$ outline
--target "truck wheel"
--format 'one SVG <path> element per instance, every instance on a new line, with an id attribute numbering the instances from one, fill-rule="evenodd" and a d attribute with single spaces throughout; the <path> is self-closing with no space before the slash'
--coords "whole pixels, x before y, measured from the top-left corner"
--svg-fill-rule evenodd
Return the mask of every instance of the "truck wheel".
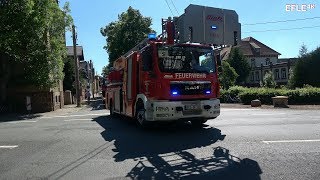
<path id="1" fill-rule="evenodd" d="M 114 116 L 115 115 L 113 105 L 111 100 L 110 102 L 109 108 L 110 114 L 110 116 Z"/>
<path id="2" fill-rule="evenodd" d="M 203 119 L 200 119 L 196 120 L 192 120 L 191 122 L 193 126 L 198 127 L 202 127 L 205 122 L 206 122 L 208 121 Z"/>
<path id="3" fill-rule="evenodd" d="M 143 107 L 139 107 L 141 108 L 137 109 L 136 114 L 136 119 L 140 126 L 144 128 L 148 127 L 147 126 L 147 123 L 145 117 L 145 111 L 146 111 Z"/>

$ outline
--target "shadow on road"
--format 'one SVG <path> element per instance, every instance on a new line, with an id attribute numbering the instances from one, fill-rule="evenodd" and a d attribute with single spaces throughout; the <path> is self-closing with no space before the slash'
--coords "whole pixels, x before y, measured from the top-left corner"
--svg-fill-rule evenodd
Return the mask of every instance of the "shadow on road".
<path id="1" fill-rule="evenodd" d="M 43 115 L 35 114 L 19 114 L 21 115 L 17 114 L 6 114 L 4 115 L 0 115 L 0 123 L 4 122 L 17 121 L 21 121 L 28 120 L 40 117 Z"/>
<path id="2" fill-rule="evenodd" d="M 132 120 L 124 117 L 116 118 L 109 116 L 102 116 L 94 119 L 97 123 L 105 129 L 101 134 L 104 139 L 109 142 L 114 141 L 115 153 L 114 158 L 116 162 L 123 161 L 129 159 L 134 159 L 138 163 L 126 176 L 133 179 L 210 179 L 214 178 L 223 179 L 260 179 L 261 169 L 256 161 L 249 159 L 241 159 L 229 154 L 229 150 L 222 147 L 213 148 L 212 152 L 212 156 L 204 158 L 197 158 L 187 150 L 195 148 L 199 148 L 209 146 L 224 138 L 219 129 L 210 127 L 194 128 L 190 123 L 183 123 L 173 126 L 161 126 L 146 130 L 139 129 Z"/>
<path id="3" fill-rule="evenodd" d="M 94 99 L 91 99 L 89 103 L 88 102 L 87 100 L 82 103 L 88 108 L 92 108 L 91 111 L 100 110 L 106 109 L 105 108 L 105 104 L 103 104 L 103 100 L 102 97 L 98 97 Z"/>

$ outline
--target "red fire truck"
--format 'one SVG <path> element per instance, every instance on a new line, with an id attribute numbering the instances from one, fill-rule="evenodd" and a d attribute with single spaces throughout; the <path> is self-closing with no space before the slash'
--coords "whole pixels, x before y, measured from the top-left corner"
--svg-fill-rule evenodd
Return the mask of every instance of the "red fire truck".
<path id="1" fill-rule="evenodd" d="M 107 87 L 108 82 L 107 81 L 107 77 L 101 77 L 100 80 L 100 86 L 102 94 L 102 97 L 105 97 L 105 95 Z"/>
<path id="2" fill-rule="evenodd" d="M 229 19 L 233 19 L 232 23 L 238 23 L 238 16 L 231 18 L 228 16 L 234 16 L 234 11 L 229 10 L 221 11 L 221 9 L 190 5 L 186 10 L 184 14 L 178 18 L 163 20 L 163 34 L 157 37 L 153 34 L 139 44 L 124 55 L 116 60 L 108 76 L 108 82 L 105 100 L 106 108 L 110 110 L 110 116 L 116 113 L 135 118 L 143 127 L 147 122 L 162 121 L 172 121 L 181 120 L 190 121 L 195 125 L 201 125 L 209 119 L 214 119 L 220 115 L 219 86 L 217 68 L 217 60 L 214 49 L 220 41 L 226 44 L 228 38 L 222 37 L 231 32 L 234 37 L 231 42 L 236 42 L 240 29 L 239 27 L 230 25 L 228 31 L 225 29 L 219 34 L 218 28 L 224 28 L 229 25 L 224 23 Z M 199 16 L 202 22 L 192 20 Z M 216 36 L 209 35 L 216 32 Z M 204 32 L 207 28 L 209 32 Z M 220 40 L 217 36 L 221 36 Z M 214 18 L 217 16 L 221 18 Z"/>

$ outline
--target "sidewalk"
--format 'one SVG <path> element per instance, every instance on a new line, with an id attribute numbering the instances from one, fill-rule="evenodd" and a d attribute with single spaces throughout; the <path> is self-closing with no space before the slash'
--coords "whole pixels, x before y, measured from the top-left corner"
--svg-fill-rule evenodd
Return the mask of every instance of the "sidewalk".
<path id="1" fill-rule="evenodd" d="M 276 108 L 272 105 L 263 105 L 260 107 L 251 107 L 251 105 L 245 105 L 237 103 L 221 103 L 221 108 L 228 108 L 245 109 L 251 108 L 254 109 L 279 109 L 277 108 Z M 289 105 L 289 108 L 286 109 L 306 110 L 320 110 L 320 105 Z"/>
<path id="2" fill-rule="evenodd" d="M 80 106 L 82 107 L 76 107 L 76 104 L 71 104 L 73 105 L 63 105 L 65 106 L 61 109 L 57 109 L 56 111 L 53 111 L 41 113 L 26 114 L 12 113 L 8 114 L 0 115 L 0 122 L 14 121 L 19 120 L 24 120 L 36 118 L 50 116 L 66 115 L 72 113 L 78 112 L 78 111 L 87 109 L 90 108 L 85 105 Z"/>

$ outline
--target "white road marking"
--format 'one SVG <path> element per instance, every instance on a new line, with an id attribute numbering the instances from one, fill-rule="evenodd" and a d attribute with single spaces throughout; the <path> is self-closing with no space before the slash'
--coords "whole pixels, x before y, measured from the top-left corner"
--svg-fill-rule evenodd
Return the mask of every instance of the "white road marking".
<path id="1" fill-rule="evenodd" d="M 267 144 L 272 143 L 294 143 L 309 142 L 320 142 L 320 139 L 314 139 L 312 140 L 284 140 L 270 141 L 262 141 L 262 142 Z"/>
<path id="2" fill-rule="evenodd" d="M 288 113 L 260 113 L 262 114 L 258 113 L 260 114 L 256 113 L 255 114 L 251 114 L 249 115 L 258 116 L 262 116 L 275 115 L 284 115 Z"/>
<path id="3" fill-rule="evenodd" d="M 18 121 L 6 122 L 9 123 L 13 124 L 22 123 L 34 123 L 38 121 L 26 120 L 21 120 L 23 121 Z"/>
<path id="4" fill-rule="evenodd" d="M 67 120 L 63 120 L 66 122 L 75 121 L 91 121 L 93 119 L 71 119 Z"/>
<path id="5" fill-rule="evenodd" d="M 12 149 L 18 147 L 18 145 L 3 145 L 5 146 L 0 146 L 0 149 Z"/>
<path id="6" fill-rule="evenodd" d="M 236 108 L 221 108 L 221 111 L 247 111 L 245 110 L 252 111 L 260 110 L 262 109 L 257 109 L 243 108 L 244 109 L 238 108 L 240 109 Z"/>
<path id="7" fill-rule="evenodd" d="M 88 116 L 103 115 L 107 115 L 110 113 L 105 112 L 107 113 L 93 114 L 88 114 L 76 115 L 72 115 L 58 116 L 54 116 L 40 117 L 40 119 L 44 119 L 57 118 L 72 117 L 79 117 Z"/>

